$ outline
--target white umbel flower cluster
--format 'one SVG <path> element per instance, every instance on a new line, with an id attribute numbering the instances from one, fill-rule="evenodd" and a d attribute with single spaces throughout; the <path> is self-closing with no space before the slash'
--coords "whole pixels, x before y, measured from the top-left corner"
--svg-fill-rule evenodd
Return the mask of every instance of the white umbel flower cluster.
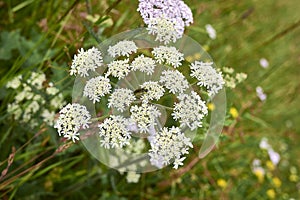
<path id="1" fill-rule="evenodd" d="M 155 60 L 149 57 L 145 57 L 143 54 L 137 57 L 132 61 L 131 66 L 132 70 L 134 71 L 138 70 L 147 74 L 148 75 L 152 75 L 154 71 L 156 64 L 155 65 Z"/>
<path id="2" fill-rule="evenodd" d="M 218 93 L 218 91 L 222 89 L 225 83 L 223 79 L 222 74 L 221 72 L 217 72 L 212 66 L 213 64 L 212 62 L 208 62 L 196 61 L 190 65 L 191 71 L 192 69 L 191 76 L 196 78 L 198 81 L 197 85 L 206 87 L 208 91 L 209 96 L 212 96 Z"/>
<path id="3" fill-rule="evenodd" d="M 167 18 L 163 16 L 160 17 L 156 18 L 151 18 L 149 21 L 149 23 L 147 29 L 149 31 L 149 35 L 150 34 L 156 35 L 156 39 L 154 40 L 158 41 L 163 42 L 165 45 L 171 42 L 177 42 L 175 41 L 183 36 L 175 30 L 177 29 L 175 29 L 177 21 L 176 20 Z"/>
<path id="4" fill-rule="evenodd" d="M 175 120 L 179 120 L 181 128 L 182 127 L 187 126 L 192 130 L 193 130 L 198 127 L 202 127 L 202 120 L 205 115 L 207 115 L 208 111 L 207 107 L 204 101 L 201 100 L 201 98 L 196 92 L 192 91 L 191 94 L 192 95 L 182 94 L 178 96 L 179 102 L 180 103 L 175 103 L 174 109 L 172 115 Z"/>
<path id="5" fill-rule="evenodd" d="M 175 47 L 161 46 L 154 48 L 153 49 L 152 53 L 159 64 L 165 63 L 171 65 L 176 68 L 182 65 L 181 61 L 185 60 L 184 59 L 184 54 L 180 53 Z"/>
<path id="6" fill-rule="evenodd" d="M 98 76 L 87 81 L 83 93 L 83 95 L 89 98 L 89 99 L 93 101 L 93 103 L 101 101 L 100 100 L 100 98 L 109 93 L 110 93 L 111 88 L 110 81 L 108 78 L 102 76 Z"/>
<path id="7" fill-rule="evenodd" d="M 141 86 L 146 92 L 142 95 L 141 99 L 145 102 L 147 102 L 153 100 L 158 100 L 163 96 L 165 91 L 163 87 L 158 82 L 152 81 L 147 81 L 149 82 L 144 82 Z"/>
<path id="8" fill-rule="evenodd" d="M 109 46 L 108 50 L 108 54 L 112 57 L 120 56 L 124 56 L 129 57 L 130 54 L 135 53 L 136 53 L 138 48 L 134 42 L 133 41 L 123 40 L 124 41 L 120 41 L 116 44 L 112 46 Z"/>
<path id="9" fill-rule="evenodd" d="M 167 71 L 163 71 L 162 74 L 160 78 L 160 83 L 162 83 L 170 92 L 174 94 L 177 93 L 181 94 L 182 93 L 189 87 L 189 84 L 183 74 L 176 70 L 165 70 Z"/>
<path id="10" fill-rule="evenodd" d="M 79 140 L 79 131 L 81 128 L 85 129 L 89 127 L 90 120 L 91 116 L 85 106 L 75 103 L 71 104 L 69 104 L 59 111 L 60 115 L 54 127 L 57 128 L 57 129 L 59 136 L 62 136 L 68 139 L 68 140 L 72 139 L 73 143 L 75 140 Z"/>
<path id="11" fill-rule="evenodd" d="M 128 119 L 125 118 L 121 116 L 115 115 L 111 115 L 110 118 L 106 118 L 102 124 L 98 125 L 99 129 L 99 135 L 101 139 L 100 141 L 101 145 L 102 146 L 107 149 L 114 148 L 121 148 L 127 145 L 129 145 L 129 141 L 131 137 L 131 133 L 127 128 L 128 123 L 129 123 Z"/>
<path id="12" fill-rule="evenodd" d="M 182 161 L 186 158 L 181 156 L 189 153 L 188 150 L 193 147 L 193 146 L 189 138 L 184 135 L 178 127 L 174 127 L 167 129 L 169 128 L 164 127 L 159 133 L 148 136 L 150 142 L 151 148 L 148 154 L 150 156 L 150 160 L 151 164 L 159 168 L 160 168 L 173 162 L 174 168 L 177 169 L 179 165 L 183 165 Z"/>
<path id="13" fill-rule="evenodd" d="M 143 103 L 141 106 L 135 105 L 130 108 L 131 117 L 132 121 L 136 123 L 138 127 L 138 129 L 141 133 L 145 133 L 149 132 L 149 129 L 158 123 L 156 123 L 157 118 L 161 115 L 160 111 L 153 105 L 148 105 L 150 104 Z"/>
<path id="14" fill-rule="evenodd" d="M 108 64 L 108 71 L 106 75 L 106 76 L 111 75 L 118 78 L 119 80 L 127 76 L 130 71 L 130 65 L 128 64 L 129 60 L 130 59 L 126 59 L 124 60 L 118 60 L 112 61 L 112 62 Z"/>
<path id="15" fill-rule="evenodd" d="M 85 77 L 88 76 L 88 71 L 95 71 L 95 69 L 103 64 L 103 60 L 101 54 L 101 53 L 97 48 L 93 47 L 90 50 L 89 48 L 86 52 L 82 47 L 79 51 L 78 49 L 78 55 L 75 55 L 71 66 L 70 75 L 75 75 L 79 74 L 81 77 Z"/>
<path id="16" fill-rule="evenodd" d="M 108 106 L 109 108 L 113 107 L 117 109 L 118 111 L 123 112 L 127 107 L 131 105 L 132 102 L 136 100 L 136 98 L 132 90 L 125 88 L 121 88 L 119 89 L 115 89 L 108 100 L 109 101 Z"/>

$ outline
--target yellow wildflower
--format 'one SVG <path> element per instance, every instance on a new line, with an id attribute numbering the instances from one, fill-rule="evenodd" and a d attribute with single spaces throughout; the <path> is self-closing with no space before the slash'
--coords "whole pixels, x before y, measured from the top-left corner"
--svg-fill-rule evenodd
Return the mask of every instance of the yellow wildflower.
<path id="1" fill-rule="evenodd" d="M 262 170 L 254 170 L 253 174 L 254 172 L 254 174 L 258 179 L 259 183 L 262 183 L 264 180 L 264 174 Z"/>
<path id="2" fill-rule="evenodd" d="M 266 163 L 266 167 L 271 171 L 275 170 L 275 166 L 271 161 L 267 161 Z"/>
<path id="3" fill-rule="evenodd" d="M 213 111 L 215 109 L 215 105 L 213 103 L 209 103 L 207 104 L 208 110 Z"/>
<path id="4" fill-rule="evenodd" d="M 237 109 L 233 107 L 231 107 L 229 111 L 229 112 L 234 119 L 236 119 L 239 115 Z"/>
<path id="5" fill-rule="evenodd" d="M 279 188 L 280 187 L 282 183 L 280 179 L 278 177 L 274 177 L 272 180 L 272 181 L 275 186 L 275 187 Z"/>
<path id="6" fill-rule="evenodd" d="M 227 182 L 223 179 L 218 179 L 217 181 L 217 185 L 223 189 L 227 187 Z"/>
<path id="7" fill-rule="evenodd" d="M 269 191 L 268 189 L 266 193 L 267 195 L 270 199 L 274 199 L 276 195 L 275 191 L 273 190 L 275 189 L 269 189 Z"/>

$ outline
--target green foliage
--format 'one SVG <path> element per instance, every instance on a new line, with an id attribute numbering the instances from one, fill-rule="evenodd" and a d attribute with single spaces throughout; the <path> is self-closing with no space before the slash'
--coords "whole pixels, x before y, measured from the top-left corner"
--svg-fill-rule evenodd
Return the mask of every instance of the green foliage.
<path id="1" fill-rule="evenodd" d="M 124 0 L 120 1 L 96 1 L 92 0 L 82 1 L 77 0 L 71 1 L 54 0 L 46 1 L 0 1 L 0 61 L 1 65 L 0 72 L 0 172 L 0 199 L 168 199 L 271 199 L 272 191 L 276 194 L 274 199 L 299 199 L 300 169 L 299 150 L 300 117 L 299 80 L 300 6 L 297 0 L 285 1 L 257 1 L 249 0 L 241 1 L 229 0 L 225 1 L 189 0 L 184 1 L 192 8 L 195 23 L 186 29 L 186 33 L 205 47 L 219 67 L 232 67 L 238 72 L 248 73 L 248 79 L 234 89 L 227 90 L 228 112 L 223 133 L 216 148 L 205 158 L 196 160 L 203 136 L 196 136 L 195 141 L 195 150 L 190 153 L 181 172 L 167 167 L 159 171 L 142 174 L 139 184 L 127 183 L 125 176 L 95 160 L 80 143 L 72 144 L 58 138 L 55 129 L 42 124 L 32 130 L 24 126 L 7 113 L 7 107 L 13 100 L 17 93 L 13 90 L 8 90 L 4 85 L 14 77 L 20 75 L 29 77 L 33 70 L 45 72 L 47 79 L 46 83 L 53 82 L 63 95 L 66 101 L 70 102 L 74 80 L 67 75 L 73 56 L 79 48 L 92 46 L 120 32 L 139 27 L 142 23 L 142 19 L 136 11 L 137 1 Z M 278 165 L 271 168 L 267 151 L 258 148 L 262 137 L 267 137 L 274 150 L 280 154 L 281 159 Z M 264 178 L 260 181 L 260 175 L 253 172 L 252 163 L 254 159 L 260 159 L 265 172 Z M 211 41 L 205 30 L 205 24 L 210 24 L 217 30 L 217 38 Z M 263 87 L 268 99 L 263 102 L 258 99 L 255 90 L 257 86 Z M 265 57 L 271 65 L 264 70 L 259 64 L 259 59 Z M 237 108 L 237 117 L 230 111 L 231 107 Z M 276 184 L 276 177 L 282 184 Z M 186 167 L 192 163 L 191 168 Z"/>

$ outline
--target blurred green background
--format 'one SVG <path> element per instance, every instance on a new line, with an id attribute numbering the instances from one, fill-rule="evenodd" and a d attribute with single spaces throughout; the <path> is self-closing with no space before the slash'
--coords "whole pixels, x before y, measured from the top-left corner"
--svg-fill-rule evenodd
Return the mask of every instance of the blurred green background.
<path id="1" fill-rule="evenodd" d="M 143 26 L 143 21 L 136 9 L 139 1 L 121 0 L 81 0 L 73 1 L 53 0 L 45 1 L 31 0 L 21 1 L 0 1 L 1 14 L 0 23 L 0 78 L 0 170 L 2 174 L 0 180 L 0 199 L 183 199 L 300 199 L 299 159 L 300 155 L 299 139 L 300 129 L 300 86 L 299 82 L 300 68 L 300 5 L 298 0 L 281 1 L 273 0 L 258 1 L 254 0 L 237 1 L 233 0 L 220 1 L 216 0 L 186 0 L 194 15 L 194 23 L 184 32 L 205 47 L 214 60 L 218 67 L 232 67 L 237 72 L 248 73 L 248 78 L 234 89 L 227 89 L 228 115 L 222 135 L 216 149 L 203 159 L 197 160 L 197 143 L 195 150 L 191 151 L 182 169 L 175 171 L 170 166 L 159 171 L 143 174 L 138 183 L 127 183 L 126 177 L 100 163 L 91 156 L 80 142 L 75 144 L 65 143 L 58 139 L 56 131 L 42 122 L 32 129 L 25 123 L 21 123 L 7 113 L 7 105 L 12 102 L 18 91 L 6 88 L 6 83 L 16 76 L 29 77 L 32 71 L 41 71 L 45 73 L 47 82 L 53 82 L 64 96 L 67 102 L 71 102 L 72 86 L 74 79 L 67 74 L 74 54 L 81 47 L 88 48 L 120 32 Z M 278 164 L 272 163 L 267 151 L 259 147 L 262 138 L 267 138 L 273 150 L 281 156 Z M 218 35 L 214 40 L 209 37 L 205 29 L 205 24 L 212 24 Z M 255 171 L 252 164 L 254 159 L 260 159 L 263 173 Z M 262 102 L 255 91 L 258 86 L 262 87 L 267 98 Z M 264 57 L 268 62 L 268 68 L 263 68 L 259 63 Z"/>

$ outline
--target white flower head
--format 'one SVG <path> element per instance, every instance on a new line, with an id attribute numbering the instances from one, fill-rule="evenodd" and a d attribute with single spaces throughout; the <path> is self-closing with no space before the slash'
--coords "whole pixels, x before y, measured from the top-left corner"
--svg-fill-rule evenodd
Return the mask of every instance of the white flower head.
<path id="1" fill-rule="evenodd" d="M 212 67 L 213 63 L 212 62 L 208 62 L 196 61 L 190 65 L 191 71 L 192 69 L 191 76 L 196 78 L 198 81 L 197 85 L 206 87 L 208 91 L 209 96 L 212 96 L 218 93 L 218 91 L 222 89 L 225 83 L 223 79 L 222 74 L 221 72 L 217 72 L 217 70 Z"/>
<path id="2" fill-rule="evenodd" d="M 268 143 L 268 139 L 264 137 L 263 137 L 260 142 L 259 146 L 261 149 L 268 150 L 272 148 L 270 144 Z"/>
<path id="3" fill-rule="evenodd" d="M 148 75 L 154 74 L 153 73 L 155 68 L 155 60 L 149 57 L 145 57 L 143 54 L 137 57 L 132 61 L 131 66 L 132 70 L 134 71 L 138 70 L 147 74 Z"/>
<path id="4" fill-rule="evenodd" d="M 150 21 L 154 18 L 155 19 L 163 18 L 170 20 L 168 21 L 172 21 L 175 25 L 174 27 L 177 33 L 180 37 L 183 35 L 184 29 L 185 26 L 189 26 L 193 21 L 193 18 L 191 10 L 182 0 L 170 0 L 166 1 L 158 0 L 139 0 L 138 10 L 141 14 L 142 17 L 144 21 L 148 26 L 151 25 L 152 21 Z"/>
<path id="5" fill-rule="evenodd" d="M 136 100 L 136 99 L 132 90 L 125 88 L 121 88 L 119 89 L 115 89 L 113 93 L 111 95 L 108 100 L 108 106 L 109 108 L 113 107 L 117 109 L 117 110 L 122 112 L 128 107 L 129 107 L 132 102 Z"/>
<path id="6" fill-rule="evenodd" d="M 175 170 L 179 165 L 183 165 L 182 161 L 186 158 L 181 156 L 189 153 L 188 150 L 193 147 L 193 146 L 189 138 L 184 135 L 178 127 L 174 127 L 167 129 L 169 128 L 164 127 L 161 131 L 156 134 L 148 136 L 150 142 L 151 148 L 148 154 L 150 156 L 150 160 L 151 164 L 159 168 L 160 168 L 173 162 Z"/>
<path id="7" fill-rule="evenodd" d="M 267 98 L 267 96 L 264 92 L 263 88 L 259 86 L 257 87 L 256 88 L 256 92 L 257 96 L 261 101 L 265 101 Z"/>
<path id="8" fill-rule="evenodd" d="M 271 161 L 275 166 L 279 163 L 280 159 L 280 154 L 276 152 L 272 149 L 269 149 L 268 151 L 269 157 Z"/>
<path id="9" fill-rule="evenodd" d="M 138 183 L 139 179 L 141 175 L 135 172 L 129 171 L 127 174 L 126 179 L 128 183 Z"/>
<path id="10" fill-rule="evenodd" d="M 112 46 L 109 46 L 108 50 L 108 54 L 112 57 L 121 56 L 123 56 L 130 57 L 128 56 L 132 53 L 136 53 L 138 48 L 134 42 L 133 41 L 123 40 L 124 41 L 120 41 L 116 44 Z"/>
<path id="11" fill-rule="evenodd" d="M 33 86 L 38 89 L 42 89 L 43 88 L 43 84 L 46 80 L 46 75 L 44 73 L 40 73 L 34 72 L 31 74 L 31 76 L 27 81 L 28 84 L 32 86 Z"/>
<path id="12" fill-rule="evenodd" d="M 89 127 L 90 120 L 91 116 L 85 106 L 75 103 L 71 104 L 67 104 L 62 110 L 59 111 L 60 115 L 54 127 L 54 128 L 58 128 L 57 129 L 59 136 L 63 136 L 67 138 L 68 139 L 72 139 L 73 143 L 75 140 L 79 140 L 79 131 L 81 128 L 85 129 Z"/>
<path id="13" fill-rule="evenodd" d="M 111 88 L 110 81 L 108 78 L 101 76 L 97 76 L 99 77 L 92 78 L 89 80 L 87 82 L 84 88 L 83 95 L 87 97 L 91 100 L 93 101 L 93 103 L 101 101 L 100 100 L 100 98 L 109 93 L 110 93 Z"/>
<path id="14" fill-rule="evenodd" d="M 213 25 L 208 24 L 206 25 L 205 26 L 206 30 L 209 36 L 212 40 L 216 39 L 217 36 L 216 31 L 212 26 Z"/>
<path id="15" fill-rule="evenodd" d="M 205 103 L 205 101 L 202 101 L 201 98 L 196 92 L 192 91 L 191 94 L 192 95 L 182 94 L 178 96 L 179 102 L 180 103 L 175 103 L 174 108 L 172 115 L 175 120 L 179 120 L 181 128 L 182 127 L 187 126 L 192 130 L 193 130 L 198 127 L 202 127 L 202 120 L 204 116 L 208 114 L 208 109 Z"/>
<path id="16" fill-rule="evenodd" d="M 261 67 L 264 68 L 268 68 L 269 67 L 269 63 L 267 59 L 265 58 L 261 58 L 259 62 Z"/>
<path id="17" fill-rule="evenodd" d="M 13 79 L 8 82 L 7 81 L 6 87 L 8 88 L 17 89 L 20 85 L 21 87 L 21 83 L 22 77 L 20 74 L 19 76 L 15 76 Z"/>
<path id="18" fill-rule="evenodd" d="M 85 77 L 88 76 L 88 71 L 95 71 L 95 69 L 103 64 L 103 60 L 101 54 L 101 53 L 97 48 L 93 47 L 85 51 L 82 47 L 79 51 L 78 49 L 78 55 L 75 55 L 71 66 L 70 75 L 75 75 L 79 74 L 81 77 Z"/>
<path id="19" fill-rule="evenodd" d="M 189 87 L 189 84 L 183 74 L 176 70 L 167 70 L 162 72 L 162 76 L 160 78 L 160 83 L 162 83 L 170 92 L 174 94 L 177 93 L 181 94 L 182 93 Z"/>
<path id="20" fill-rule="evenodd" d="M 161 17 L 154 18 L 150 18 L 149 23 L 147 29 L 149 31 L 149 35 L 150 34 L 156 35 L 156 39 L 154 40 L 158 41 L 157 40 L 164 43 L 165 45 L 171 42 L 171 41 L 174 42 L 179 38 L 181 38 L 182 34 L 183 33 L 179 32 L 175 29 L 177 21 L 173 19 L 166 18 L 165 16 L 161 16 Z"/>
<path id="21" fill-rule="evenodd" d="M 146 102 L 153 100 L 158 100 L 163 96 L 165 91 L 163 87 L 158 82 L 152 81 L 147 81 L 149 82 L 144 82 L 141 86 L 145 91 L 146 92 L 142 95 L 141 99 Z"/>
<path id="22" fill-rule="evenodd" d="M 129 145 L 129 141 L 131 137 L 131 133 L 127 128 L 128 123 L 129 123 L 128 119 L 125 118 L 121 116 L 115 115 L 111 115 L 110 117 L 105 119 L 104 122 L 98 125 L 99 129 L 99 133 L 101 146 L 102 146 L 107 149 L 114 148 L 121 148 L 127 145 Z"/>
<path id="23" fill-rule="evenodd" d="M 111 75 L 118 78 L 119 80 L 127 76 L 130 71 L 130 65 L 128 64 L 129 60 L 130 59 L 127 59 L 123 60 L 118 60 L 112 61 L 112 62 L 108 64 L 108 71 L 106 76 Z"/>
<path id="24" fill-rule="evenodd" d="M 165 63 L 171 65 L 176 68 L 182 65 L 181 61 L 185 60 L 184 59 L 184 54 L 180 53 L 175 47 L 173 47 L 164 46 L 154 47 L 152 53 L 159 64 Z"/>
<path id="25" fill-rule="evenodd" d="M 142 103 L 142 105 L 141 106 L 135 105 L 130 108 L 131 117 L 132 121 L 136 123 L 140 132 L 142 133 L 146 133 L 150 131 L 148 130 L 155 125 L 156 125 L 156 120 L 161 114 L 159 110 L 153 105 L 145 104 L 147 103 Z"/>

